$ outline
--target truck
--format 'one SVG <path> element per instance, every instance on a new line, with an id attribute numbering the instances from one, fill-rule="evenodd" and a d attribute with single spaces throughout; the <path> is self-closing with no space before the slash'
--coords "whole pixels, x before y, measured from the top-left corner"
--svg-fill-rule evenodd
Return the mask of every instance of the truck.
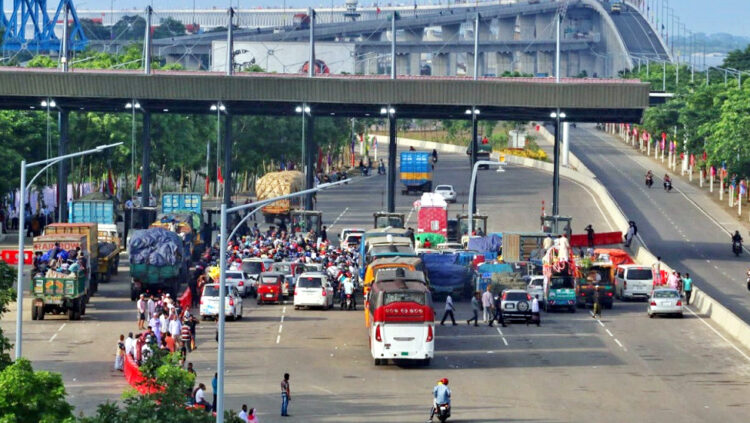
<path id="1" fill-rule="evenodd" d="M 491 155 L 492 151 L 492 147 L 486 137 L 480 138 L 478 136 L 477 143 L 478 147 L 477 152 L 477 161 L 485 161 L 490 160 Z M 474 166 L 471 160 L 471 156 L 473 148 L 473 143 L 469 143 L 466 153 L 470 158 L 470 166 Z M 489 166 L 484 165 L 479 168 L 489 168 Z"/>
<path id="2" fill-rule="evenodd" d="M 159 227 L 136 231 L 132 234 L 128 246 L 130 261 L 131 291 L 131 300 L 135 301 L 142 293 L 150 295 L 159 295 L 163 293 L 168 293 L 176 299 L 181 281 L 186 280 L 188 269 L 188 259 L 185 255 L 184 244 L 182 240 L 175 232 Z"/>
<path id="3" fill-rule="evenodd" d="M 30 289 L 31 297 L 31 314 L 32 320 L 43 320 L 46 313 L 67 313 L 70 320 L 79 320 L 85 313 L 86 304 L 93 293 L 91 283 L 91 274 L 90 261 L 84 252 L 84 265 L 80 270 L 67 274 L 53 270 L 55 269 L 45 270 L 35 267 L 32 272 Z M 70 251 L 80 247 L 81 251 L 88 252 L 88 236 L 83 234 L 54 234 L 50 235 L 43 235 L 33 239 L 33 252 L 41 252 L 44 256 L 58 245 L 61 250 Z"/>
<path id="4" fill-rule="evenodd" d="M 542 261 L 544 280 L 544 298 L 543 302 L 545 311 L 549 311 L 562 308 L 566 309 L 572 313 L 576 313 L 576 278 L 580 277 L 580 273 L 573 258 L 568 258 L 568 260 L 558 257 L 559 252 L 558 247 L 553 247 L 548 249 Z"/>
<path id="5" fill-rule="evenodd" d="M 312 231 L 314 237 L 313 242 L 319 236 L 321 235 L 322 229 L 322 212 L 314 210 L 296 210 L 291 212 L 291 222 L 292 230 L 296 233 L 300 233 L 304 235 Z"/>
<path id="6" fill-rule="evenodd" d="M 381 228 L 389 227 L 398 228 L 404 228 L 405 217 L 405 213 L 391 213 L 383 211 L 373 213 L 374 223 L 374 229 Z"/>
<path id="7" fill-rule="evenodd" d="M 298 171 L 280 171 L 268 173 L 256 181 L 256 201 L 262 201 L 268 199 L 301 191 L 304 187 L 304 175 Z M 301 208 L 302 196 L 289 199 L 276 201 L 267 205 L 261 209 L 267 223 L 274 223 L 276 219 L 283 221 L 289 221 L 291 217 L 291 212 Z"/>
<path id="8" fill-rule="evenodd" d="M 413 193 L 422 193 L 432 191 L 433 169 L 431 161 L 431 154 L 428 152 L 406 151 L 400 153 L 400 179 L 405 188 L 401 191 L 404 196 Z"/>
<path id="9" fill-rule="evenodd" d="M 612 0 L 610 4 L 610 13 L 613 14 L 620 14 L 623 8 L 623 5 L 621 0 Z"/>
<path id="10" fill-rule="evenodd" d="M 90 266 L 86 266 L 91 270 L 90 274 L 91 282 L 91 297 L 98 289 L 98 283 L 106 278 L 106 273 L 101 272 L 98 265 L 99 261 L 99 250 L 98 245 L 99 231 L 98 224 L 94 222 L 89 222 L 85 223 L 54 223 L 46 226 L 44 230 L 44 235 L 82 235 L 87 238 L 85 244 L 81 245 L 81 249 L 87 253 L 88 259 Z"/>
<path id="11" fill-rule="evenodd" d="M 447 238 L 447 204 L 442 196 L 439 194 L 431 193 L 424 193 L 418 202 L 415 202 L 417 210 L 417 233 L 435 233 Z"/>
<path id="12" fill-rule="evenodd" d="M 69 202 L 68 223 L 90 223 L 94 222 L 98 224 L 97 240 L 98 242 L 97 281 L 107 282 L 111 280 L 111 276 L 118 273 L 119 255 L 122 250 L 120 237 L 116 226 L 117 216 L 113 200 L 78 200 Z"/>
<path id="13" fill-rule="evenodd" d="M 186 253 L 191 260 L 197 260 L 203 251 L 204 243 L 201 236 L 201 230 L 203 222 L 202 207 L 202 195 L 199 193 L 165 193 L 162 195 L 161 212 L 157 217 L 151 227 L 161 227 L 175 232 L 182 238 L 185 245 Z"/>

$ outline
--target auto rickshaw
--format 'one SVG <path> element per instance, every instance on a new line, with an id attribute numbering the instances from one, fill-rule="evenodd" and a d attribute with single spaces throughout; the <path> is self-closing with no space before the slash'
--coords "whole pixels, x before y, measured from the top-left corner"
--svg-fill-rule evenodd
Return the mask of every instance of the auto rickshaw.
<path id="1" fill-rule="evenodd" d="M 259 278 L 257 290 L 257 304 L 261 305 L 265 303 L 282 303 L 283 299 L 282 289 L 282 285 L 285 281 L 285 275 L 278 272 L 262 272 Z"/>

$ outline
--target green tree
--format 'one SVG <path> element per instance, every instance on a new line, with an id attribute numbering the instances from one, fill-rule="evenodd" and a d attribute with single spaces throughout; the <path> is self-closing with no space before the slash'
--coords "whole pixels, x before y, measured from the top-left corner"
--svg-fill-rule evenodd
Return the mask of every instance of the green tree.
<path id="1" fill-rule="evenodd" d="M 725 59 L 723 63 L 722 67 L 727 68 L 731 68 L 741 70 L 750 70 L 750 44 L 743 50 L 734 50 L 730 52 Z"/>
<path id="2" fill-rule="evenodd" d="M 158 27 L 154 29 L 153 36 L 154 39 L 167 38 L 185 35 L 186 31 L 185 27 L 183 23 L 170 17 L 164 19 Z"/>
<path id="3" fill-rule="evenodd" d="M 75 421 L 72 413 L 73 407 L 65 400 L 66 392 L 60 375 L 46 371 L 34 371 L 29 361 L 22 358 L 0 372 L 0 423 L 20 423 L 29 422 L 52 423 L 71 423 Z"/>
<path id="4" fill-rule="evenodd" d="M 731 172 L 735 172 L 741 175 L 750 175 L 750 149 L 747 144 L 747 140 L 750 139 L 750 87 L 746 86 L 740 89 L 732 87 L 728 89 L 726 99 L 720 106 L 721 116 L 715 123 L 705 124 L 711 129 L 703 128 L 708 135 L 706 148 L 710 162 L 718 164 L 724 161 Z"/>
<path id="5" fill-rule="evenodd" d="M 145 35 L 145 31 L 146 23 L 144 18 L 136 15 L 137 16 L 125 16 L 120 20 L 114 24 L 112 31 L 115 39 L 134 40 L 142 40 Z"/>
<path id="6" fill-rule="evenodd" d="M 16 280 L 16 274 L 14 270 L 4 262 L 0 261 L 0 316 L 5 315 L 9 310 L 7 306 L 15 300 L 16 292 L 13 288 Z M 0 326 L 0 371 L 2 371 L 8 366 L 12 364 L 10 353 L 12 346 L 10 342 L 5 336 Z"/>
<path id="7" fill-rule="evenodd" d="M 112 28 L 104 27 L 101 22 L 96 22 L 91 19 L 85 18 L 80 19 L 80 23 L 83 29 L 84 35 L 90 40 L 108 40 L 112 34 L 110 29 Z"/>

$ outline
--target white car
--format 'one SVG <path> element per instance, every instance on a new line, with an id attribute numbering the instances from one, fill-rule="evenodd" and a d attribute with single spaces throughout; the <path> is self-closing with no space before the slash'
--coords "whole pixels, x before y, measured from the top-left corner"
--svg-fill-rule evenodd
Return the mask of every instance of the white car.
<path id="1" fill-rule="evenodd" d="M 446 202 L 455 203 L 457 195 L 452 185 L 439 185 L 435 188 L 434 192 L 442 196 Z"/>
<path id="2" fill-rule="evenodd" d="M 538 296 L 539 303 L 542 304 L 544 296 L 544 276 L 531 276 L 528 283 L 526 291 L 532 299 L 536 296 Z"/>
<path id="3" fill-rule="evenodd" d="M 251 280 L 246 276 L 244 272 L 239 270 L 235 271 L 228 270 L 225 274 L 227 286 L 231 286 L 236 287 L 241 297 L 245 298 L 248 294 L 253 292 L 253 285 Z"/>
<path id="4" fill-rule="evenodd" d="M 332 286 L 325 275 L 316 271 L 315 273 L 304 273 L 299 276 L 294 291 L 294 308 L 298 309 L 301 307 L 320 307 L 324 309 L 329 309 L 333 307 L 334 303 L 334 292 Z"/>
<path id="5" fill-rule="evenodd" d="M 219 307 L 219 284 L 208 284 L 204 286 L 200 301 L 199 314 L 204 321 L 209 317 L 214 318 L 218 317 Z M 225 291 L 226 296 L 224 304 L 225 311 L 225 316 L 232 320 L 242 318 L 243 310 L 243 302 L 237 289 L 232 286 L 226 286 Z"/>
<path id="6" fill-rule="evenodd" d="M 662 289 L 656 289 L 652 292 L 647 309 L 648 316 L 651 318 L 658 314 L 667 315 L 676 315 L 681 318 L 683 317 L 683 305 L 680 293 L 676 289 L 668 288 L 664 288 Z"/>
<path id="7" fill-rule="evenodd" d="M 349 234 L 362 234 L 366 231 L 364 229 L 356 228 L 343 228 L 339 235 L 339 240 L 342 241 L 346 240 L 346 239 Z"/>

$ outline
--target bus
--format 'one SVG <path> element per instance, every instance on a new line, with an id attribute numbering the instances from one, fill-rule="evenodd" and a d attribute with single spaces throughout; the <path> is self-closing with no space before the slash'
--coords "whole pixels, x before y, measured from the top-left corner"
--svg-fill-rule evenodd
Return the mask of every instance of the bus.
<path id="1" fill-rule="evenodd" d="M 368 243 L 366 252 L 363 263 L 368 264 L 377 258 L 401 256 L 406 257 L 416 257 L 417 255 L 411 243 L 410 238 L 404 237 L 396 237 L 389 236 L 385 237 L 371 238 L 367 241 Z"/>
<path id="2" fill-rule="evenodd" d="M 409 279 L 409 272 L 405 272 L 405 277 L 389 281 L 378 281 L 373 284 L 369 296 L 369 311 L 373 318 L 368 330 L 370 350 L 376 366 L 385 365 L 390 360 L 417 361 L 424 365 L 429 365 L 434 354 L 434 338 L 435 334 L 434 313 L 430 290 L 423 282 Z"/>
<path id="3" fill-rule="evenodd" d="M 365 324 L 368 328 L 371 316 L 368 309 L 368 296 L 372 283 L 383 277 L 390 278 L 393 271 L 399 269 L 403 271 L 416 272 L 413 277 L 429 286 L 429 282 L 421 259 L 417 257 L 388 257 L 375 260 L 367 266 L 366 274 L 363 285 L 364 301 Z M 404 277 L 404 273 L 400 272 L 401 277 Z"/>
<path id="4" fill-rule="evenodd" d="M 359 250 L 361 263 L 359 268 L 360 274 L 360 280 L 364 280 L 365 276 L 366 264 L 367 264 L 364 260 L 367 249 L 369 239 L 380 237 L 385 237 L 388 235 L 392 235 L 396 237 L 406 237 L 408 233 L 407 229 L 401 228 L 385 227 L 387 228 L 377 228 L 368 230 L 364 233 L 360 242 Z"/>

